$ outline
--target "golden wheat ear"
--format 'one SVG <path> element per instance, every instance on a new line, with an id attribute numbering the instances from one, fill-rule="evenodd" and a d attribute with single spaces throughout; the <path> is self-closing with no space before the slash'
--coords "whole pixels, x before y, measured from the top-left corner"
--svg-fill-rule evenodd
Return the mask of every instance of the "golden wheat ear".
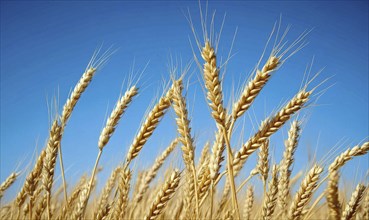
<path id="1" fill-rule="evenodd" d="M 153 220 L 158 218 L 159 216 L 164 210 L 167 205 L 168 202 L 176 191 L 178 187 L 180 179 L 180 173 L 178 170 L 174 170 L 170 177 L 165 183 L 157 195 L 149 210 L 148 214 L 143 218 L 146 220 Z"/>
<path id="2" fill-rule="evenodd" d="M 328 182 L 326 192 L 327 203 L 329 208 L 329 214 L 330 218 L 334 219 L 338 219 L 341 217 L 342 207 L 341 208 L 338 192 L 339 173 L 339 169 L 344 166 L 347 162 L 357 156 L 365 155 L 369 150 L 369 142 L 366 142 L 360 146 L 356 146 L 348 149 L 344 152 L 337 156 L 335 160 L 331 163 L 328 169 L 329 174 L 328 175 Z"/>
<path id="3" fill-rule="evenodd" d="M 285 142 L 285 150 L 283 154 L 283 158 L 279 165 L 280 178 L 278 186 L 279 194 L 278 198 L 278 202 L 279 206 L 282 211 L 282 216 L 285 216 L 287 213 L 286 206 L 287 208 L 287 199 L 289 196 L 290 189 L 290 185 L 291 167 L 294 161 L 294 154 L 296 150 L 298 143 L 301 128 L 300 127 L 300 122 L 295 120 L 291 124 L 290 129 L 288 132 L 288 138 Z"/>
<path id="4" fill-rule="evenodd" d="M 366 188 L 364 185 L 360 184 L 356 187 L 356 188 L 354 192 L 352 194 L 351 198 L 344 211 L 342 214 L 342 216 L 341 220 L 349 220 L 354 219 L 354 218 L 356 214 L 362 198 L 365 190 Z"/>
<path id="5" fill-rule="evenodd" d="M 12 172 L 2 184 L 1 182 L 0 189 L 0 199 L 2 198 L 4 193 L 16 180 L 19 175 L 19 173 L 17 173 L 13 172 L 13 174 Z"/>
<path id="6" fill-rule="evenodd" d="M 139 187 L 138 192 L 135 199 L 135 203 L 137 204 L 142 200 L 143 196 L 149 187 L 150 182 L 156 177 L 158 171 L 163 164 L 165 160 L 178 144 L 179 140 L 176 137 L 160 156 L 156 159 L 154 164 L 153 165 L 148 171 Z"/>
<path id="7" fill-rule="evenodd" d="M 313 194 L 317 187 L 318 181 L 323 170 L 322 168 L 316 165 L 314 165 L 314 166 L 308 173 L 302 182 L 298 191 L 294 197 L 291 204 L 289 212 L 288 219 L 292 219 L 295 220 L 300 219 L 303 211 L 305 207 L 311 198 Z"/>
<path id="8" fill-rule="evenodd" d="M 248 220 L 251 219 L 252 209 L 254 202 L 254 188 L 251 186 L 250 185 L 247 189 L 246 198 L 243 213 L 243 218 L 244 220 Z"/>
<path id="9" fill-rule="evenodd" d="M 180 136 L 179 141 L 183 144 L 182 149 L 182 154 L 185 166 L 186 166 L 186 174 L 187 184 L 186 189 L 189 191 L 185 197 L 185 212 L 190 211 L 191 207 L 191 200 L 193 199 L 193 195 L 195 195 L 196 204 L 196 216 L 198 216 L 199 206 L 198 191 L 196 171 L 194 159 L 195 148 L 193 139 L 191 135 L 191 130 L 185 98 L 182 95 L 183 86 L 182 81 L 174 81 L 174 87 L 172 96 L 173 108 L 177 118 L 176 117 L 177 130 Z"/>
<path id="10" fill-rule="evenodd" d="M 166 93 L 166 94 L 161 97 L 156 105 L 152 109 L 148 114 L 138 133 L 134 139 L 133 142 L 129 148 L 126 158 L 125 164 L 126 168 L 130 163 L 138 154 L 141 150 L 147 141 L 152 135 L 161 120 L 171 105 L 171 98 L 173 91 L 174 87 L 172 86 Z"/>
<path id="11" fill-rule="evenodd" d="M 275 116 L 270 119 L 267 119 L 262 125 L 258 132 L 247 141 L 235 155 L 233 162 L 233 164 L 235 171 L 235 175 L 237 175 L 250 155 L 259 148 L 264 141 L 277 131 L 297 112 L 308 102 L 311 91 L 302 90 L 296 94 Z"/>
<path id="12" fill-rule="evenodd" d="M 278 172 L 277 165 L 274 165 L 272 169 L 272 172 L 270 181 L 268 185 L 268 192 L 266 192 L 263 204 L 262 211 L 262 219 L 265 220 L 269 220 L 271 219 L 275 209 L 277 200 L 278 186 Z"/>

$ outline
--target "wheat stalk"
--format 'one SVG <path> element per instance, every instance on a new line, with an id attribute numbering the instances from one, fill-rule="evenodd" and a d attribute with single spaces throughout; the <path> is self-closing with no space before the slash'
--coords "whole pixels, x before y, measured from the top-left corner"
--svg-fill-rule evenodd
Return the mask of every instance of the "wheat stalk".
<path id="1" fill-rule="evenodd" d="M 162 188 L 157 195 L 154 201 L 150 207 L 148 214 L 143 218 L 146 220 L 153 220 L 155 219 L 162 213 L 166 206 L 168 202 L 172 197 L 176 190 L 179 184 L 180 178 L 180 173 L 178 170 L 174 170 L 172 174 L 168 180 L 167 180 Z"/>

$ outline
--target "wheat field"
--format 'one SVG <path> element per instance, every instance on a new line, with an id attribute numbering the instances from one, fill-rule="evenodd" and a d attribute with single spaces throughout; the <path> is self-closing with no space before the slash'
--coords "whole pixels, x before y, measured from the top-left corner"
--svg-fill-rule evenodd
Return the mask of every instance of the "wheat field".
<path id="1" fill-rule="evenodd" d="M 96 74 L 114 54 L 110 49 L 105 52 L 96 51 L 84 72 L 62 107 L 54 114 L 46 144 L 29 167 L 23 167 L 28 172 L 13 171 L 0 186 L 0 200 L 20 175 L 26 176 L 22 186 L 9 202 L 1 202 L 0 213 L 1 219 L 72 219 L 92 219 L 96 220 L 123 219 L 292 219 L 309 220 L 307 219 L 358 220 L 369 219 L 369 197 L 368 182 L 363 182 L 351 189 L 340 187 L 341 169 L 352 160 L 368 153 L 369 145 L 367 138 L 327 157 L 323 161 L 313 160 L 295 175 L 291 175 L 296 162 L 295 154 L 306 118 L 300 114 L 300 110 L 311 107 L 325 88 L 325 81 L 317 82 L 316 75 L 306 73 L 306 79 L 298 92 L 272 114 L 262 121 L 253 134 L 243 137 L 245 141 L 239 147 L 232 140 L 241 138 L 234 130 L 252 107 L 254 101 L 272 76 L 278 77 L 278 69 L 299 51 L 304 49 L 309 31 L 304 32 L 295 39 L 289 39 L 287 31 L 281 30 L 277 22 L 271 33 L 267 45 L 272 45 L 272 51 L 263 53 L 246 84 L 240 88 L 234 88 L 239 93 L 231 100 L 225 100 L 221 60 L 217 50 L 219 42 L 216 28 L 201 19 L 202 31 L 196 30 L 189 16 L 189 22 L 193 32 L 192 47 L 197 74 L 200 76 L 203 90 L 199 95 L 206 97 L 210 113 L 216 128 L 213 132 L 213 136 L 204 146 L 198 145 L 193 132 L 187 94 L 188 89 L 189 67 L 181 68 L 175 65 L 167 75 L 167 83 L 160 96 L 144 117 L 135 137 L 127 148 L 127 153 L 116 168 L 109 170 L 99 169 L 105 165 L 99 162 L 118 124 L 124 121 L 123 115 L 140 93 L 140 80 L 129 84 L 116 102 L 115 106 L 109 114 L 98 139 L 96 161 L 93 167 L 72 184 L 65 179 L 67 165 L 63 163 L 62 140 L 64 132 L 75 108 Z M 154 132 L 169 110 L 173 112 L 177 135 L 153 162 L 151 166 L 143 170 L 137 166 L 138 155 L 152 135 L 166 135 Z M 284 142 L 284 147 L 277 149 L 284 155 L 280 161 L 273 158 L 270 137 L 281 129 L 285 129 L 289 132 Z M 109 172 L 110 176 L 102 187 L 97 187 L 100 172 Z M 253 169 L 246 169 L 245 165 L 252 154 L 257 155 L 256 163 L 249 165 Z M 177 161 L 164 167 L 164 162 L 170 159 L 180 160 L 183 165 L 176 167 Z M 57 166 L 60 171 L 61 184 L 56 184 L 56 172 Z M 177 157 L 169 157 L 177 148 L 180 153 Z M 196 149 L 200 149 L 201 154 L 195 156 Z M 344 196 L 349 189 L 350 198 Z"/>

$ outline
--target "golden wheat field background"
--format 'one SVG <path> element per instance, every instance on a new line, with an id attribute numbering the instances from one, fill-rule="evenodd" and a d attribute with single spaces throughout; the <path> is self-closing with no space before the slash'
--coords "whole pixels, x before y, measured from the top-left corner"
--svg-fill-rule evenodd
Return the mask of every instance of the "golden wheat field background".
<path id="1" fill-rule="evenodd" d="M 351 62 L 368 62 L 366 58 L 356 60 L 352 51 L 339 48 L 340 36 L 325 42 L 346 55 L 344 60 L 323 64 L 318 61 L 320 56 L 304 58 L 304 65 L 294 57 L 305 56 L 303 50 L 310 50 L 309 38 L 322 29 L 284 24 L 284 17 L 289 18 L 288 3 L 292 10 L 300 9 L 309 15 L 315 7 L 317 14 L 351 16 L 364 11 L 368 14 L 368 2 L 340 3 L 331 9 L 322 3 L 314 3 L 310 9 L 307 3 L 284 2 L 281 7 L 273 3 L 211 2 L 135 2 L 20 3 L 2 2 L 2 57 L 1 83 L 2 121 L 0 207 L 0 219 L 90 219 L 99 220 L 106 219 L 302 219 L 362 220 L 369 219 L 368 158 L 369 145 L 367 132 L 368 118 L 358 118 L 368 113 L 368 95 L 350 91 L 368 91 L 368 66 L 350 66 Z M 23 104 L 15 91 L 50 88 L 60 81 L 62 85 L 47 91 L 55 91 L 46 100 L 48 124 L 45 141 L 40 140 L 25 158 L 15 152 L 35 143 L 9 150 L 12 146 L 27 138 L 25 128 L 39 129 L 38 117 L 30 118 L 27 108 L 34 109 L 35 105 Z M 43 36 L 44 49 L 57 45 L 60 51 L 48 50 L 49 59 L 42 55 L 49 62 L 54 61 L 50 57 L 60 52 L 57 62 L 73 70 L 84 67 L 84 71 L 75 80 L 66 75 L 52 78 L 57 69 L 45 69 L 48 78 L 6 73 L 10 69 L 34 72 L 36 67 L 44 68 L 46 61 L 30 64 L 26 62 L 15 65 L 14 59 L 20 56 L 39 56 L 36 45 L 33 51 L 25 51 L 16 56 L 11 51 L 39 43 Z M 122 31 L 123 35 L 132 35 L 139 43 L 128 43 L 135 54 L 124 55 L 129 61 L 114 59 L 126 48 L 100 42 L 87 63 L 69 53 L 80 45 L 96 44 L 92 35 L 110 37 L 118 33 L 99 35 L 100 31 L 89 32 L 89 23 L 101 25 L 99 30 L 115 26 L 107 20 L 135 27 Z M 257 21 L 251 20 L 255 25 L 247 33 L 255 37 L 243 38 L 242 27 L 226 21 L 242 14 L 242 10 L 251 10 L 249 15 L 267 16 L 274 20 L 266 28 Z M 353 37 L 350 44 L 367 50 L 368 28 L 352 21 L 341 25 L 351 28 Z M 250 44 L 249 59 L 255 61 L 250 67 L 242 63 L 243 69 L 235 70 L 239 50 L 241 55 L 245 44 Z M 327 116 L 314 121 L 314 114 L 325 108 L 320 99 L 333 90 L 335 94 L 328 96 L 333 106 Z M 350 81 L 340 82 L 345 60 L 359 83 L 355 85 Z M 130 62 L 131 69 L 125 67 L 123 76 L 106 74 L 119 62 Z M 169 57 L 160 78 L 155 73 L 156 62 L 160 56 Z M 320 64 L 330 70 L 330 66 L 340 66 L 336 77 L 322 69 Z M 152 60 L 143 62 L 135 59 L 141 52 L 150 54 Z M 102 125 L 97 134 L 86 135 L 89 127 Z M 104 96 L 106 90 L 112 89 L 119 86 L 113 98 Z M 166 51 L 159 50 L 166 43 L 179 46 Z M 106 109 L 103 121 L 92 113 Z M 61 43 L 73 39 L 76 46 L 71 48 Z M 357 135 L 351 138 L 340 134 L 348 130 Z M 353 90 L 333 89 L 337 81 L 347 85 L 337 87 Z M 186 26 L 186 30 L 171 16 L 179 17 Z M 280 87 L 269 87 L 281 76 Z M 187 60 L 179 54 L 187 50 L 191 57 Z M 322 134 L 329 135 L 320 142 L 322 128 L 330 128 Z M 32 93 L 27 94 L 22 99 L 34 100 Z M 224 16 L 222 5 L 230 11 L 230 15 Z M 168 22 L 161 26 L 150 26 L 159 21 Z M 75 83 L 69 93 L 63 88 Z M 308 126 L 312 121 L 317 124 L 309 130 Z M 356 133 L 351 127 L 364 128 Z M 23 111 L 17 115 L 14 105 Z M 346 103 L 360 102 L 357 107 Z M 160 39 L 160 32 L 169 37 Z M 64 60 L 73 60 L 69 67 Z M 235 71 L 243 73 L 238 75 L 229 75 Z M 332 121 L 331 127 L 324 124 L 328 121 Z M 295 17 L 301 12 L 291 12 Z M 184 31 L 188 34 L 178 38 Z M 26 45 L 25 36 L 30 36 Z M 39 83 L 26 84 L 33 80 Z M 130 8 L 131 17 L 126 15 Z M 266 31 L 259 37 L 260 30 Z M 26 19 L 20 18 L 23 12 Z"/>

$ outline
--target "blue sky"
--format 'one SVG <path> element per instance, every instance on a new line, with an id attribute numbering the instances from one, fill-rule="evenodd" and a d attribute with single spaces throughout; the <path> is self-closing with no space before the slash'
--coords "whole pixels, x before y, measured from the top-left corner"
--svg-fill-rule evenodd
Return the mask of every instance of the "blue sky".
<path id="1" fill-rule="evenodd" d="M 193 59 L 189 39 L 194 42 L 190 27 L 185 17 L 188 7 L 198 32 L 200 20 L 197 1 L 169 2 L 165 1 L 111 2 L 89 2 L 79 1 L 41 2 L 1 1 L 1 8 L 1 182 L 14 170 L 21 171 L 33 160 L 34 152 L 39 152 L 47 138 L 50 124 L 48 103 L 57 95 L 59 101 L 58 110 L 60 111 L 70 91 L 79 79 L 95 49 L 101 45 L 106 49 L 111 45 L 118 50 L 97 74 L 77 105 L 67 126 L 62 142 L 67 179 L 73 181 L 81 174 L 91 170 L 98 150 L 97 145 L 99 135 L 107 115 L 112 109 L 120 93 L 125 91 L 127 85 L 123 82 L 131 72 L 140 72 L 148 64 L 138 85 L 140 92 L 126 112 L 103 154 L 101 163 L 106 169 L 100 175 L 104 178 L 123 158 L 138 129 L 143 116 L 156 97 L 162 92 L 163 80 L 169 81 L 168 67 L 171 57 L 185 64 Z M 238 29 L 223 85 L 226 100 L 230 100 L 233 86 L 237 90 L 246 79 L 258 60 L 274 24 L 282 14 L 282 28 L 293 25 L 286 39 L 292 41 L 305 30 L 313 29 L 306 39 L 309 43 L 305 48 L 288 60 L 272 78 L 255 102 L 253 109 L 240 120 L 233 144 L 235 149 L 240 148 L 239 141 L 246 140 L 252 132 L 252 126 L 261 121 L 295 94 L 300 87 L 306 65 L 314 58 L 313 73 L 325 68 L 323 72 L 312 84 L 311 88 L 328 77 L 333 77 L 318 90 L 321 91 L 334 84 L 314 105 L 305 110 L 301 115 L 308 115 L 297 154 L 294 172 L 306 166 L 310 152 L 317 151 L 317 160 L 321 162 L 337 143 L 343 143 L 334 155 L 348 147 L 361 142 L 368 137 L 368 1 L 338 1 L 333 3 L 328 1 L 277 2 L 271 1 L 209 1 L 209 11 L 216 11 L 216 27 L 220 27 L 225 12 L 226 18 L 217 56 L 226 59 L 236 28 Z M 187 94 L 193 129 L 199 151 L 207 139 L 211 140 L 215 125 L 204 97 L 200 73 L 196 65 L 192 65 L 189 90 Z M 164 149 L 175 136 L 174 114 L 170 110 L 133 165 L 142 170 L 154 161 L 154 157 Z M 363 179 L 368 167 L 368 155 L 354 160 L 344 170 L 345 175 L 358 181 Z M 288 124 L 273 137 L 271 144 L 277 163 L 283 151 L 283 140 L 287 135 Z M 252 157 L 246 168 L 247 174 L 254 163 Z M 173 159 L 180 158 L 178 150 Z M 175 161 L 172 165 L 184 167 Z M 243 124 L 246 130 L 240 135 Z"/>

